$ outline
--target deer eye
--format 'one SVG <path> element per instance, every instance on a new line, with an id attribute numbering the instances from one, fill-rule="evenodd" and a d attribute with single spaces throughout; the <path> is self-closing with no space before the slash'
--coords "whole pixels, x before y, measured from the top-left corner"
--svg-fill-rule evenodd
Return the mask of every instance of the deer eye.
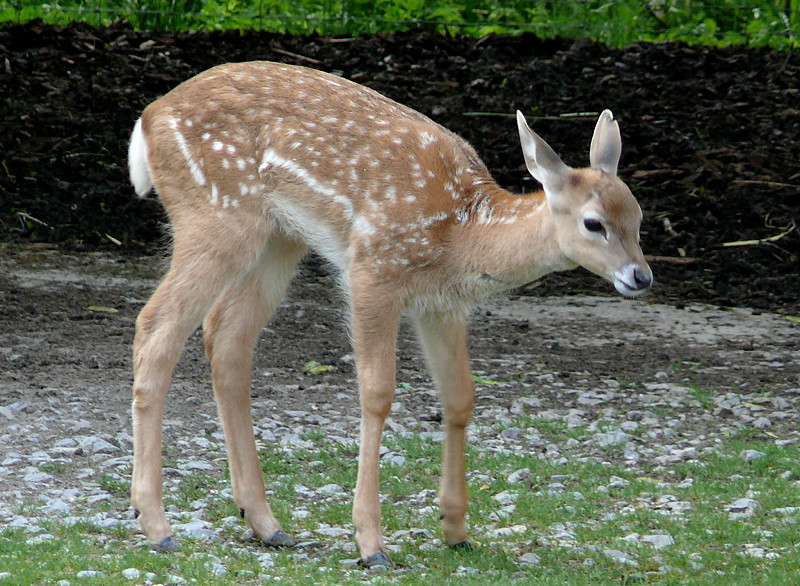
<path id="1" fill-rule="evenodd" d="M 605 235 L 606 231 L 603 225 L 599 220 L 592 218 L 585 218 L 584 221 L 584 227 L 590 232 L 597 233 Z"/>

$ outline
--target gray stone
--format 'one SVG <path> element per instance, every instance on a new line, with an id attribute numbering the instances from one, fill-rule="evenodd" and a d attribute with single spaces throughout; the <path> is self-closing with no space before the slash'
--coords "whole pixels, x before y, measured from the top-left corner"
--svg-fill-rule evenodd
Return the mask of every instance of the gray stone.
<path id="1" fill-rule="evenodd" d="M 337 538 L 347 536 L 351 534 L 350 530 L 338 527 L 322 527 L 318 529 L 317 528 L 316 533 L 327 537 Z"/>
<path id="2" fill-rule="evenodd" d="M 759 429 L 764 429 L 772 426 L 772 422 L 769 418 L 762 416 L 754 420 L 752 424 L 755 427 Z"/>
<path id="3" fill-rule="evenodd" d="M 638 567 L 638 563 L 628 554 L 624 552 L 619 550 L 609 549 L 604 549 L 603 552 L 607 557 L 616 562 L 621 564 L 628 565 L 634 567 Z"/>
<path id="4" fill-rule="evenodd" d="M 767 454 L 756 450 L 749 449 L 741 452 L 739 457 L 744 460 L 746 463 L 750 463 L 756 460 L 767 457 Z"/>
<path id="5" fill-rule="evenodd" d="M 506 491 L 502 491 L 493 497 L 495 501 L 502 505 L 509 505 L 515 503 L 519 495 Z"/>
<path id="6" fill-rule="evenodd" d="M 70 513 L 70 507 L 67 503 L 60 499 L 56 498 L 47 499 L 45 506 L 44 505 L 41 510 L 43 513 L 54 514 L 52 513 L 64 515 Z"/>
<path id="7" fill-rule="evenodd" d="M 630 482 L 627 480 L 617 476 L 612 476 L 608 485 L 609 488 L 624 488 L 630 485 Z"/>
<path id="8" fill-rule="evenodd" d="M 674 545 L 674 540 L 671 535 L 663 534 L 653 534 L 649 535 L 646 535 L 641 538 L 641 541 L 647 543 L 651 544 L 654 549 L 659 550 L 663 549 L 669 546 Z"/>
<path id="9" fill-rule="evenodd" d="M 210 462 L 198 460 L 189 460 L 191 461 L 184 462 L 178 465 L 178 469 L 182 470 L 213 471 L 217 468 L 212 464 Z"/>
<path id="10" fill-rule="evenodd" d="M 24 478 L 25 482 L 32 484 L 44 483 L 49 482 L 53 480 L 53 476 L 47 473 L 41 471 L 36 468 L 27 468 Z"/>
<path id="11" fill-rule="evenodd" d="M 505 429 L 501 432 L 501 436 L 507 439 L 517 439 L 524 431 L 519 428 L 512 427 Z"/>
<path id="12" fill-rule="evenodd" d="M 527 553 L 517 558 L 518 563 L 531 566 L 539 565 L 541 562 L 541 557 L 533 553 Z"/>
<path id="13" fill-rule="evenodd" d="M 97 454 L 104 454 L 119 451 L 118 447 L 98 436 L 84 436 L 77 439 L 79 446 L 88 453 Z"/>
<path id="14" fill-rule="evenodd" d="M 524 468 L 515 471 L 510 474 L 507 479 L 508 483 L 511 484 L 523 483 L 530 480 L 530 471 L 528 468 Z"/>
<path id="15" fill-rule="evenodd" d="M 755 510 L 758 506 L 758 502 L 752 499 L 748 498 L 740 498 L 727 505 L 726 510 L 729 512 L 742 512 L 750 510 Z"/>
<path id="16" fill-rule="evenodd" d="M 141 574 L 139 570 L 135 568 L 126 568 L 128 569 L 122 570 L 121 575 L 126 579 L 131 580 L 135 580 L 139 578 Z"/>
<path id="17" fill-rule="evenodd" d="M 594 435 L 593 439 L 595 444 L 599 447 L 605 447 L 620 446 L 626 444 L 629 440 L 631 436 L 620 429 L 605 432 L 601 432 Z"/>
<path id="18" fill-rule="evenodd" d="M 210 573 L 218 578 L 227 574 L 227 568 L 222 564 L 218 562 L 212 562 L 210 565 Z"/>

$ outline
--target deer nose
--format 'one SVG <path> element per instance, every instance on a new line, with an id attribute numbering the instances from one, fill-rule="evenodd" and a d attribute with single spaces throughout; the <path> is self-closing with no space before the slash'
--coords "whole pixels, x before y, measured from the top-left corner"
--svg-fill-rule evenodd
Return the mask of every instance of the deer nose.
<path id="1" fill-rule="evenodd" d="M 650 271 L 645 271 L 637 267 L 634 270 L 633 275 L 636 286 L 637 289 L 642 290 L 646 289 L 650 287 L 652 283 L 652 275 Z"/>

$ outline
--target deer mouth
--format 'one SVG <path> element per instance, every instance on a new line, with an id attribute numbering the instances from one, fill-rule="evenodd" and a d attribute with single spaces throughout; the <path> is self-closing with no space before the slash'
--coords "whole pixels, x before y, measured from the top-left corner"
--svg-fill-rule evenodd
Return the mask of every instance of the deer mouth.
<path id="1" fill-rule="evenodd" d="M 649 270 L 643 270 L 636 265 L 627 265 L 622 270 L 614 272 L 612 282 L 619 293 L 629 297 L 637 296 L 649 290 L 652 285 L 652 275 Z"/>

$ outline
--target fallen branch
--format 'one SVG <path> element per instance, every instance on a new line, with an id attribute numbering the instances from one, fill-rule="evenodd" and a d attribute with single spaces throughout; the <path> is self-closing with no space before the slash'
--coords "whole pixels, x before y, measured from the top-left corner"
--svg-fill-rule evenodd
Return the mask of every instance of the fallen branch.
<path id="1" fill-rule="evenodd" d="M 701 261 L 701 258 L 689 257 L 673 257 L 653 255 L 646 255 L 645 258 L 648 262 L 667 263 L 679 265 L 696 263 Z"/>
<path id="2" fill-rule="evenodd" d="M 775 242 L 781 239 L 795 230 L 796 226 L 793 221 L 790 226 L 782 232 L 774 236 L 762 239 L 750 240 L 737 241 L 722 243 L 720 247 L 726 247 L 749 246 Z"/>
<path id="3" fill-rule="evenodd" d="M 800 188 L 800 185 L 798 185 L 780 182 L 763 180 L 735 180 L 731 182 L 737 184 L 762 185 L 776 187 Z"/>
<path id="4" fill-rule="evenodd" d="M 322 64 L 322 61 L 308 57 L 285 50 L 278 48 L 272 48 L 271 50 L 277 53 L 281 54 L 301 60 L 316 64 Z"/>
<path id="5" fill-rule="evenodd" d="M 25 222 L 34 223 L 47 228 L 54 229 L 49 224 L 32 216 L 26 212 L 19 211 L 15 214 L 25 228 Z"/>
<path id="6" fill-rule="evenodd" d="M 526 115 L 526 119 L 534 121 L 535 120 L 565 120 L 585 118 L 593 118 L 599 115 L 597 112 L 576 112 L 574 113 L 565 113 L 554 116 L 540 116 Z M 496 117 L 511 118 L 516 116 L 516 113 L 488 112 L 473 111 L 463 113 L 464 116 L 483 117 Z"/>

